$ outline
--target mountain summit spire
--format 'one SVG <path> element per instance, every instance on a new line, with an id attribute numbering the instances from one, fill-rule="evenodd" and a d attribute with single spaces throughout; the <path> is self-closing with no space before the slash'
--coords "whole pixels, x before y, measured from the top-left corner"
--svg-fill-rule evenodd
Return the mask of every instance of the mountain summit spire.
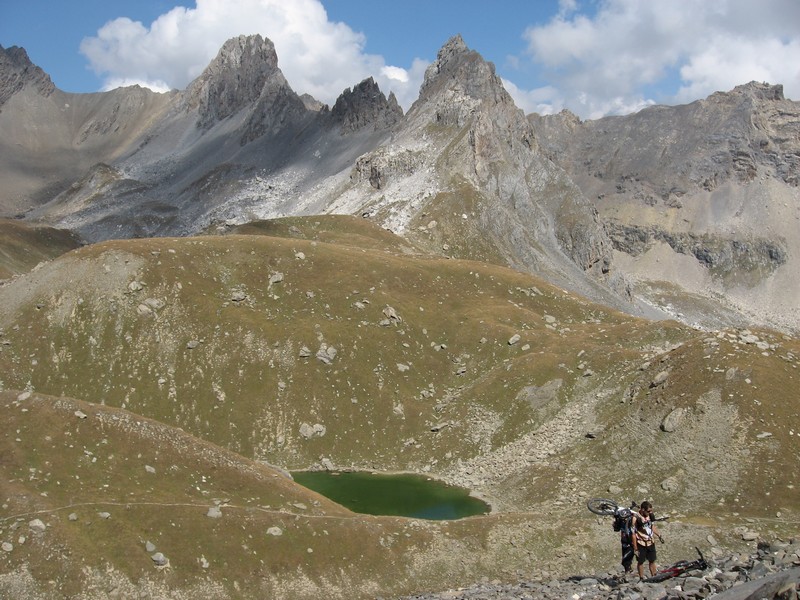
<path id="1" fill-rule="evenodd" d="M 47 97 L 55 90 L 55 86 L 48 75 L 39 67 L 33 64 L 24 48 L 15 46 L 5 49 L 0 44 L 0 107 L 13 95 L 27 85 L 34 85 L 41 95 Z"/>
<path id="2" fill-rule="evenodd" d="M 404 114 L 395 97 L 391 92 L 388 100 L 373 78 L 369 77 L 351 89 L 346 89 L 338 98 L 331 111 L 332 118 L 341 124 L 343 130 L 354 131 L 371 124 L 374 128 L 389 127 L 401 119 Z"/>
<path id="3" fill-rule="evenodd" d="M 436 60 L 427 68 L 418 101 L 428 100 L 437 95 L 450 92 L 478 101 L 487 99 L 512 102 L 495 71 L 494 64 L 486 60 L 477 52 L 468 48 L 460 34 L 449 39 L 438 52 Z"/>
<path id="4" fill-rule="evenodd" d="M 268 82 L 288 87 L 286 80 L 278 67 L 278 59 L 273 43 L 257 34 L 250 36 L 243 35 L 227 40 L 215 58 L 189 87 L 186 91 L 188 108 L 199 108 L 199 126 L 205 127 L 228 117 L 258 100 Z"/>

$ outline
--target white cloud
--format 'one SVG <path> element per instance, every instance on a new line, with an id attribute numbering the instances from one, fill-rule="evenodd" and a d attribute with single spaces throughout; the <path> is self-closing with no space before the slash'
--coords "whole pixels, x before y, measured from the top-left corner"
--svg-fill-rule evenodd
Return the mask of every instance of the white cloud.
<path id="1" fill-rule="evenodd" d="M 564 106 L 564 100 L 559 91 L 555 87 L 548 86 L 531 90 L 523 90 L 507 79 L 502 79 L 503 85 L 518 107 L 520 108 L 527 114 L 534 112 L 545 115 L 558 113 Z"/>
<path id="2" fill-rule="evenodd" d="M 562 0 L 559 13 L 547 24 L 529 28 L 525 33 L 530 58 L 543 68 L 548 81 L 559 93 L 553 95 L 554 112 L 561 103 L 583 117 L 593 118 L 607 114 L 623 114 L 652 103 L 686 102 L 754 80 L 782 83 L 787 97 L 800 99 L 800 3 L 795 0 L 715 0 L 607 0 L 590 6 L 598 8 L 595 14 L 586 14 L 574 0 Z"/>
<path id="3" fill-rule="evenodd" d="M 82 40 L 81 51 L 89 60 L 94 71 L 105 78 L 104 90 L 123 82 L 134 82 L 161 90 L 165 88 L 183 89 L 196 78 L 215 56 L 226 40 L 239 35 L 260 34 L 275 43 L 280 68 L 295 91 L 309 94 L 331 105 L 342 91 L 372 75 L 384 92 L 394 91 L 400 103 L 406 110 L 417 96 L 424 72 L 416 60 L 409 70 L 385 64 L 383 57 L 364 53 L 365 37 L 345 24 L 329 21 L 325 9 L 318 0 L 239 0 L 235 3 L 225 0 L 197 0 L 195 8 L 177 7 L 160 16 L 149 27 L 122 16 L 104 25 L 95 36 Z"/>
<path id="4" fill-rule="evenodd" d="M 777 39 L 743 40 L 732 37 L 720 37 L 708 49 L 693 56 L 680 68 L 681 78 L 685 83 L 676 94 L 676 99 L 681 102 L 687 102 L 720 90 L 726 90 L 736 85 L 753 81 L 784 84 L 784 95 L 794 99 L 800 99 L 800 38 L 785 43 Z M 766 56 L 770 57 L 769 62 L 762 59 Z"/>
<path id="5" fill-rule="evenodd" d="M 381 69 L 381 73 L 388 78 L 394 80 L 406 83 L 409 81 L 409 77 L 408 72 L 404 69 L 399 67 L 391 66 L 386 66 Z"/>

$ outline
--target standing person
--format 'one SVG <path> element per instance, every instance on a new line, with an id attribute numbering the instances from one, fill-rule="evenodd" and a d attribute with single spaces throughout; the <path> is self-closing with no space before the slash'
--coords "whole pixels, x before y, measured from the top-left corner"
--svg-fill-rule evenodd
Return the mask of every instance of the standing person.
<path id="1" fill-rule="evenodd" d="M 613 529 L 620 532 L 621 552 L 621 561 L 624 571 L 621 579 L 625 581 L 632 571 L 632 564 L 634 557 L 632 520 L 633 514 L 631 510 L 627 508 L 621 507 L 615 511 L 615 517 L 613 525 Z"/>
<path id="2" fill-rule="evenodd" d="M 654 537 L 658 537 L 663 543 L 663 539 L 660 535 L 652 520 L 653 516 L 653 508 L 651 502 L 645 501 L 641 504 L 639 511 L 633 515 L 632 521 L 633 535 L 632 539 L 634 552 L 636 553 L 638 574 L 641 580 L 644 578 L 644 561 L 648 560 L 650 575 L 653 576 L 656 572 L 656 550 Z"/>

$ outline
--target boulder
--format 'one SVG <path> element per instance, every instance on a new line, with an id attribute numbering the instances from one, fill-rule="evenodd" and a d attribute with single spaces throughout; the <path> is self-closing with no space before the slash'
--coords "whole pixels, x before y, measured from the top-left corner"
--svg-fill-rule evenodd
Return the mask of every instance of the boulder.
<path id="1" fill-rule="evenodd" d="M 686 409 L 678 407 L 674 409 L 668 414 L 663 419 L 660 427 L 663 432 L 670 433 L 675 432 L 681 424 L 686 413 Z"/>

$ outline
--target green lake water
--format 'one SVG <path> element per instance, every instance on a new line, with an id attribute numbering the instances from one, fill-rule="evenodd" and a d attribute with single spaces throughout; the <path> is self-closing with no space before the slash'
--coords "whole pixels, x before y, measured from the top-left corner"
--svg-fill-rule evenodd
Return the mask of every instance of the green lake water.
<path id="1" fill-rule="evenodd" d="M 424 476 L 407 474 L 391 475 L 355 472 L 302 471 L 292 473 L 294 480 L 301 485 L 317 492 L 355 512 L 374 515 L 401 516 L 434 520 L 450 520 L 488 513 L 491 509 L 486 503 L 469 495 L 468 490 L 443 483 Z"/>

